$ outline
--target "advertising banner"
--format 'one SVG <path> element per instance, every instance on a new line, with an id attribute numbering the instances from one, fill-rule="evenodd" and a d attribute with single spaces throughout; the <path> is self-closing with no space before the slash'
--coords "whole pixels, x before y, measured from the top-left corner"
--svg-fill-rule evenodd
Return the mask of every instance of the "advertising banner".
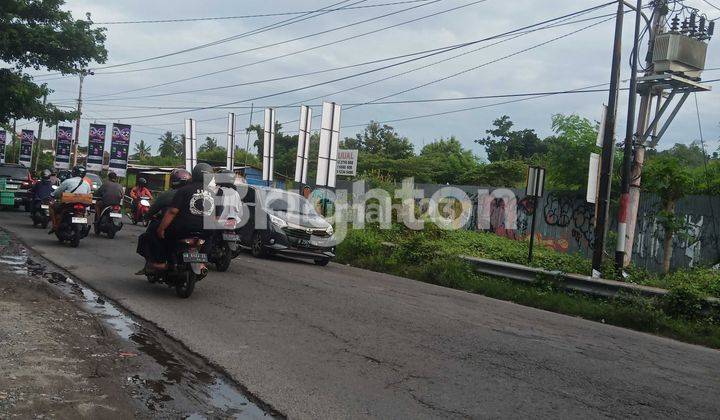
<path id="1" fill-rule="evenodd" d="M 63 126 L 57 128 L 56 139 L 56 143 L 54 167 L 57 169 L 69 169 L 70 165 L 70 160 L 72 141 L 73 127 L 61 127 Z"/>
<path id="2" fill-rule="evenodd" d="M 0 130 L 0 164 L 4 164 L 5 162 L 5 155 L 6 139 L 6 135 L 7 137 L 6 131 L 2 130 Z"/>
<path id="3" fill-rule="evenodd" d="M 103 170 L 103 161 L 106 133 L 106 125 L 96 124 L 90 124 L 89 131 L 88 151 L 87 160 L 87 170 L 99 172 Z"/>
<path id="4" fill-rule="evenodd" d="M 347 150 L 339 149 L 338 153 L 336 170 L 336 174 L 342 176 L 356 176 L 357 172 L 358 149 L 345 149 Z"/>
<path id="5" fill-rule="evenodd" d="M 32 163 L 32 154 L 34 139 L 34 130 L 22 130 L 21 135 L 21 140 L 19 158 L 19 163 L 24 165 L 28 168 L 30 168 Z"/>
<path id="6" fill-rule="evenodd" d="M 109 166 L 109 170 L 115 173 L 120 177 L 125 177 L 127 172 L 128 156 L 130 145 L 130 140 L 131 126 L 124 124 L 113 124 L 111 142 Z"/>

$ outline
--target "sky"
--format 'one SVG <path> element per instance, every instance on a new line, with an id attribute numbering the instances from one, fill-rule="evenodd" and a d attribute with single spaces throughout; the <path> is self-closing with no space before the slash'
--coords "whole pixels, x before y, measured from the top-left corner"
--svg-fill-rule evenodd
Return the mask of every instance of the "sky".
<path id="1" fill-rule="evenodd" d="M 90 65 L 96 74 L 85 78 L 80 144 L 87 144 L 88 125 L 92 122 L 132 124 L 132 143 L 144 140 L 156 148 L 159 136 L 165 131 L 182 134 L 185 118 L 196 118 L 199 140 L 210 134 L 224 144 L 228 111 L 237 113 L 238 143 L 244 147 L 244 129 L 250 121 L 249 106 L 254 105 L 253 123 L 262 121 L 262 108 L 274 105 L 285 132 L 298 132 L 299 104 L 314 105 L 313 129 L 318 129 L 322 100 L 343 104 L 341 136 L 354 136 L 371 120 L 387 122 L 414 143 L 417 151 L 432 140 L 454 136 L 482 158 L 485 152 L 473 140 L 483 137 L 495 118 L 508 114 L 518 129 L 533 128 L 542 136 L 551 135 L 551 115 L 575 113 L 592 120 L 600 120 L 602 104 L 608 101 L 608 92 L 559 95 L 497 105 L 509 99 L 486 99 L 352 106 L 385 97 L 384 102 L 496 95 L 576 89 L 609 82 L 614 20 L 604 17 L 537 31 L 511 39 L 502 38 L 431 56 L 416 55 L 345 69 L 252 84 L 247 83 L 326 70 L 478 40 L 601 4 L 586 0 L 445 0 L 400 2 L 396 0 L 349 0 L 335 6 L 340 0 L 291 1 L 225 0 L 186 1 L 166 0 L 67 0 L 63 7 L 79 19 L 90 13 L 94 22 L 176 19 L 296 12 L 351 7 L 322 14 L 302 14 L 188 22 L 99 25 L 107 28 L 108 63 Z M 720 147 L 720 82 L 712 92 L 697 93 L 700 120 L 709 153 Z M 658 148 L 700 139 L 695 103 L 691 95 Z M 48 101 L 66 107 L 76 107 L 78 77 L 38 76 L 54 90 Z M 634 15 L 627 14 L 624 27 L 622 79 L 628 79 Z M 236 35 L 235 40 L 130 65 L 104 68 L 168 54 Z M 706 68 L 720 68 L 720 40 L 712 39 L 709 46 Z M 617 132 L 622 139 L 625 131 L 627 92 L 621 92 Z M 684 4 L 702 9 L 711 19 L 720 16 L 720 11 L 699 0 L 687 0 Z M 609 6 L 580 16 L 577 20 L 612 14 L 616 6 Z M 203 92 L 173 93 L 237 84 L 245 85 Z M 707 71 L 703 79 L 720 78 L 720 71 Z M 37 129 L 37 123 L 25 121 L 22 128 Z M 196 109 L 230 103 L 225 109 Z M 440 113 L 446 114 L 414 119 L 405 118 Z M 180 81 L 211 72 L 216 74 Z M 158 94 L 174 94 L 143 98 L 137 97 Z M 476 108 L 461 112 L 450 112 L 465 108 Z"/>

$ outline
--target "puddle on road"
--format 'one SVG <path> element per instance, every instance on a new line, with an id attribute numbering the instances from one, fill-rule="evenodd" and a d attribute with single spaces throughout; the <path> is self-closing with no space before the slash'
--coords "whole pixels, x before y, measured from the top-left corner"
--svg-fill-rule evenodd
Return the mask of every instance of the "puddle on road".
<path id="1" fill-rule="evenodd" d="M 140 370 L 127 378 L 127 383 L 139 391 L 134 395 L 149 411 L 160 417 L 168 416 L 194 420 L 215 418 L 230 419 L 264 419 L 277 417 L 275 413 L 265 410 L 249 399 L 243 391 L 224 375 L 216 370 L 153 327 L 146 326 L 135 320 L 92 290 L 77 283 L 50 263 L 31 256 L 28 250 L 4 231 L 0 230 L 0 265 L 9 272 L 45 279 L 55 287 L 78 302 L 83 310 L 96 316 L 139 355 Z"/>

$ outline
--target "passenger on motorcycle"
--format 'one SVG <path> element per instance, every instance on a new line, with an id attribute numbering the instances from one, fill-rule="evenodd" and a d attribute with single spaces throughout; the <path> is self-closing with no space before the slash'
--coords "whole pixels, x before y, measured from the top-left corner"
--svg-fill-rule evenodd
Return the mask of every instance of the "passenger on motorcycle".
<path id="1" fill-rule="evenodd" d="M 122 200 L 124 196 L 124 187 L 117 182 L 118 176 L 113 172 L 109 172 L 107 181 L 100 186 L 94 193 L 96 200 L 95 221 L 99 220 L 103 210 L 109 206 L 118 206 L 122 204 Z"/>
<path id="2" fill-rule="evenodd" d="M 31 207 L 29 210 L 31 214 L 37 209 L 37 206 L 41 205 L 43 201 L 51 197 L 53 193 L 51 177 L 51 173 L 48 169 L 44 169 L 41 174 L 41 179 L 31 187 L 30 194 L 32 198 L 31 203 Z"/>
<path id="3" fill-rule="evenodd" d="M 175 169 L 171 172 L 170 181 L 171 189 L 160 194 L 151 206 L 146 216 L 150 221 L 145 233 L 141 234 L 138 240 L 137 252 L 146 259 L 146 265 L 151 267 L 155 264 L 159 264 L 162 268 L 162 264 L 166 262 L 167 258 L 165 247 L 161 246 L 162 242 L 157 236 L 157 229 L 163 216 L 163 212 L 171 205 L 177 190 L 185 186 L 191 179 L 191 173 L 184 169 Z M 145 270 L 141 270 L 138 274 L 144 274 Z"/>
<path id="4" fill-rule="evenodd" d="M 131 211 L 134 216 L 137 209 L 137 205 L 142 197 L 147 197 L 152 199 L 152 195 L 151 191 L 147 187 L 147 180 L 144 178 L 137 178 L 136 186 L 132 188 L 130 192 L 131 202 Z"/>
<path id="5" fill-rule="evenodd" d="M 50 209 L 50 214 L 53 225 L 49 233 L 54 233 L 60 223 L 61 212 L 63 205 L 60 201 L 63 193 L 84 194 L 90 194 L 92 188 L 83 180 L 86 173 L 86 168 L 80 164 L 72 168 L 72 176 L 63 181 L 53 194 L 56 199 L 55 204 Z"/>
<path id="6" fill-rule="evenodd" d="M 162 242 L 150 246 L 166 248 L 167 244 L 197 234 L 206 239 L 208 235 L 204 230 L 205 218 L 214 216 L 214 203 L 213 194 L 207 186 L 212 180 L 213 171 L 211 166 L 205 163 L 199 163 L 192 169 L 192 182 L 177 190 L 170 205 L 165 213 L 161 222 L 156 231 L 156 238 Z M 165 263 L 153 262 L 152 267 L 158 269 L 166 267 Z"/>

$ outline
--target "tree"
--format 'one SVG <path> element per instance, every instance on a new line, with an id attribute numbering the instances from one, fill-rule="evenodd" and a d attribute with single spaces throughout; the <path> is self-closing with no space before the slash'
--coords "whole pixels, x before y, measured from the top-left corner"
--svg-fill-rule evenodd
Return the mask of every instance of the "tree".
<path id="1" fill-rule="evenodd" d="M 520 161 L 507 160 L 505 161 L 495 162 L 479 166 L 474 170 L 461 176 L 460 181 L 463 184 L 493 187 L 497 188 L 501 187 L 508 188 L 516 187 L 525 181 L 528 169 L 528 165 Z"/>
<path id="2" fill-rule="evenodd" d="M 648 160 L 655 156 L 667 156 L 676 158 L 685 166 L 692 168 L 697 168 L 703 166 L 710 157 L 703 150 L 698 142 L 692 142 L 688 144 L 677 143 L 670 149 L 659 151 L 649 151 L 646 155 Z"/>
<path id="3" fill-rule="evenodd" d="M 422 162 L 420 167 L 418 167 L 418 171 L 428 171 L 431 175 L 435 182 L 441 183 L 458 184 L 462 176 L 476 169 L 478 165 L 478 160 L 471 151 L 463 148 L 461 143 L 453 136 L 448 139 L 440 139 L 423 147 L 420 156 Z"/>
<path id="4" fill-rule="evenodd" d="M 60 9 L 64 0 L 4 0 L 0 8 L 0 26 L 3 30 L 0 39 L 0 58 L 8 67 L 0 69 L 0 124 L 7 125 L 11 119 L 32 119 L 43 118 L 46 123 L 54 124 L 58 121 L 71 120 L 76 117 L 76 113 L 71 111 L 63 111 L 51 104 L 43 104 L 41 99 L 52 91 L 45 84 L 37 85 L 32 77 L 24 73 L 24 69 L 31 68 L 38 70 L 44 69 L 65 74 L 77 74 L 86 69 L 90 62 L 104 63 L 108 54 L 104 46 L 105 37 L 104 28 L 93 28 L 91 20 L 73 20 L 71 13 Z"/>
<path id="5" fill-rule="evenodd" d="M 689 169 L 676 158 L 669 156 L 658 156 L 648 162 L 645 168 L 643 176 L 643 184 L 646 189 L 659 195 L 662 208 L 658 215 L 658 220 L 664 231 L 663 252 L 663 273 L 668 273 L 670 269 L 670 262 L 672 255 L 672 241 L 674 235 L 686 229 L 684 218 L 676 216 L 675 211 L 676 202 L 693 191 L 694 181 Z"/>
<path id="6" fill-rule="evenodd" d="M 214 137 L 208 137 L 210 136 L 206 137 L 205 142 L 198 150 L 198 152 L 212 152 L 216 151 L 219 147 L 217 141 Z"/>
<path id="7" fill-rule="evenodd" d="M 589 155 L 596 150 L 597 130 L 594 123 L 577 115 L 565 115 L 557 114 L 552 117 L 552 129 L 556 134 L 545 139 L 544 144 L 547 150 L 545 154 L 538 157 L 537 161 L 546 168 L 548 187 L 555 189 L 560 189 L 576 191 L 585 189 L 587 185 Z"/>
<path id="8" fill-rule="evenodd" d="M 402 137 L 396 132 L 394 128 L 388 125 L 380 125 L 377 121 L 372 121 L 365 127 L 363 134 L 357 134 L 355 138 L 346 138 L 343 143 L 343 147 L 351 149 L 357 149 L 368 154 L 383 156 L 392 159 L 405 159 L 414 156 L 414 148 L 412 143 L 406 137 Z"/>
<path id="9" fill-rule="evenodd" d="M 538 154 L 546 152 L 544 145 L 533 129 L 526 129 L 515 131 L 511 130 L 514 125 L 509 116 L 505 115 L 493 122 L 495 128 L 485 131 L 489 136 L 474 141 L 478 144 L 484 146 L 490 162 L 496 162 L 504 160 L 528 160 Z"/>
<path id="10" fill-rule="evenodd" d="M 151 148 L 150 146 L 146 144 L 144 140 L 139 140 L 141 141 L 137 143 L 134 148 L 135 152 L 135 154 L 134 158 L 137 159 L 141 160 L 146 159 L 151 156 Z"/>
<path id="11" fill-rule="evenodd" d="M 177 136 L 174 136 L 172 132 L 168 131 L 159 138 L 160 144 L 158 151 L 161 158 L 175 158 L 184 155 L 184 151 L 183 144 L 178 140 Z"/>
<path id="12" fill-rule="evenodd" d="M 274 167 L 274 172 L 281 174 L 287 177 L 294 175 L 295 169 L 295 163 L 297 151 L 298 135 L 290 136 L 283 133 L 281 123 L 275 122 L 275 130 Z M 262 126 L 258 124 L 254 124 L 247 128 L 247 132 L 256 132 L 257 138 L 254 144 L 257 150 L 258 159 L 262 162 L 264 142 L 264 130 Z M 317 156 L 317 154 L 313 155 L 310 156 Z"/>

